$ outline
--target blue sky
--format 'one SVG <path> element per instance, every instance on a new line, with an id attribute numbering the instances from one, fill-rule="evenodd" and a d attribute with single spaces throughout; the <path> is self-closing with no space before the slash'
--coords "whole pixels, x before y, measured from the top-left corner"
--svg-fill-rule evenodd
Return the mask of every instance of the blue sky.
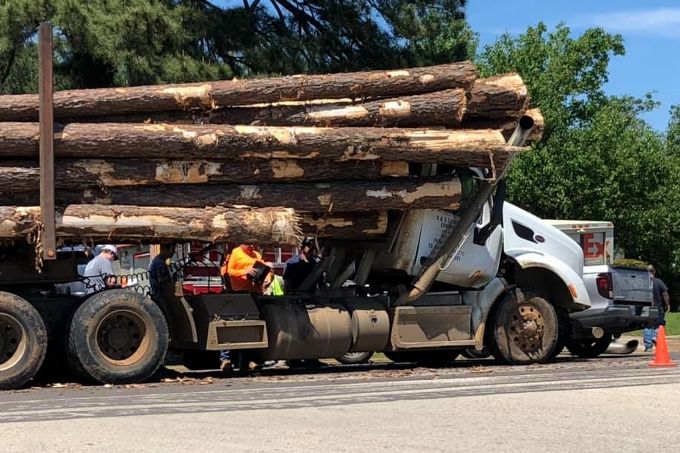
<path id="1" fill-rule="evenodd" d="M 551 29 L 561 21 L 568 25 L 575 37 L 590 27 L 599 26 L 609 32 L 622 34 L 627 55 L 614 58 L 610 64 L 610 77 L 606 89 L 609 94 L 641 96 L 651 91 L 655 99 L 661 103 L 660 107 L 644 117 L 656 130 L 665 130 L 669 119 L 670 105 L 680 104 L 680 0 L 674 0 L 549 0 L 468 0 L 467 18 L 473 30 L 479 34 L 480 46 L 491 43 L 502 33 L 520 34 L 529 26 L 542 21 Z"/>

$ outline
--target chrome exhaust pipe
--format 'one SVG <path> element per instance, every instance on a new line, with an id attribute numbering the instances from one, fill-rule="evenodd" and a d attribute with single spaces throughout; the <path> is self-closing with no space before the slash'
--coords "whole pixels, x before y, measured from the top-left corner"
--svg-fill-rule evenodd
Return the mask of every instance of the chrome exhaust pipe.
<path id="1" fill-rule="evenodd" d="M 524 145 L 531 132 L 534 125 L 534 120 L 531 116 L 523 115 L 519 120 L 517 126 L 510 137 L 507 141 L 508 145 L 516 146 L 520 147 Z"/>
<path id="2" fill-rule="evenodd" d="M 609 346 L 606 352 L 608 354 L 618 354 L 622 355 L 629 354 L 637 350 L 640 341 L 632 339 L 624 343 L 623 342 L 613 341 Z"/>

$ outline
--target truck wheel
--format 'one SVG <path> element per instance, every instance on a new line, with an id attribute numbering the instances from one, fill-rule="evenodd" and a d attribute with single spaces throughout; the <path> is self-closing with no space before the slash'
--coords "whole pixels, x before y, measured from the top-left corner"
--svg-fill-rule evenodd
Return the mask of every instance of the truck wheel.
<path id="1" fill-rule="evenodd" d="M 551 355 L 550 359 L 555 359 L 564 349 L 569 336 L 569 332 L 571 331 L 571 328 L 567 312 L 562 309 L 556 309 L 556 312 L 558 320 L 558 335 L 555 347 Z"/>
<path id="2" fill-rule="evenodd" d="M 70 327 L 68 349 L 72 359 L 86 375 L 99 382 L 117 384 L 141 382 L 152 376 L 162 364 L 168 347 L 168 327 L 161 309 L 149 299 L 140 294 L 125 290 L 110 290 L 95 294 L 84 302 L 74 314 Z"/>
<path id="3" fill-rule="evenodd" d="M 471 359 L 482 359 L 487 358 L 492 355 L 485 346 L 482 350 L 478 350 L 474 348 L 467 348 L 462 351 L 462 355 L 466 358 Z"/>
<path id="4" fill-rule="evenodd" d="M 425 351 L 387 351 L 383 354 L 389 359 L 396 363 L 400 363 L 409 362 L 424 366 L 429 366 L 434 367 L 450 365 L 457 357 L 459 355 L 459 351 L 455 350 L 427 350 Z"/>
<path id="5" fill-rule="evenodd" d="M 47 347 L 47 333 L 43 320 L 35 308 L 26 300 L 16 295 L 5 292 L 0 292 L 0 390 L 19 388 L 33 378 L 40 368 L 45 358 Z"/>
<path id="6" fill-rule="evenodd" d="M 556 346 L 558 338 L 558 319 L 554 308 L 548 301 L 532 292 L 516 290 L 505 296 L 493 310 L 489 346 L 491 352 L 499 362 L 513 364 L 521 364 L 544 363 L 550 359 Z"/>
<path id="7" fill-rule="evenodd" d="M 593 338 L 589 339 L 573 340 L 569 340 L 566 345 L 567 349 L 571 352 L 572 355 L 583 358 L 593 358 L 597 357 L 605 352 L 609 346 L 612 340 L 611 335 L 606 335 L 598 339 Z"/>
<path id="8" fill-rule="evenodd" d="M 370 359 L 373 355 L 373 352 L 348 352 L 337 358 L 336 359 L 339 363 L 351 365 L 352 364 L 364 364 L 368 363 Z"/>

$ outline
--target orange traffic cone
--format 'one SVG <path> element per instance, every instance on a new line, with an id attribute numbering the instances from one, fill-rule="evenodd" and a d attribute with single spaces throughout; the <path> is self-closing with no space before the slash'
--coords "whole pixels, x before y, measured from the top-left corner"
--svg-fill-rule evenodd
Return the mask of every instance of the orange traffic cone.
<path id="1" fill-rule="evenodd" d="M 655 354 L 654 360 L 649 363 L 649 366 L 654 367 L 675 367 L 676 363 L 671 360 L 667 345 L 666 339 L 665 330 L 664 326 L 659 326 L 658 333 L 656 341 L 656 345 Z"/>

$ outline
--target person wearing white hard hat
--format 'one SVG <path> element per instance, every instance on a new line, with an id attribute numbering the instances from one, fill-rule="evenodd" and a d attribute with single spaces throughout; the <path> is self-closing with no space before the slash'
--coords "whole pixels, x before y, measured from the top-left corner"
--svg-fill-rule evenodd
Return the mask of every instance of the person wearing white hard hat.
<path id="1" fill-rule="evenodd" d="M 111 286 L 115 285 L 115 279 L 112 262 L 117 258 L 117 248 L 113 245 L 108 244 L 101 247 L 100 253 L 89 262 L 86 267 L 83 275 L 85 278 L 86 293 L 91 294 Z"/>

